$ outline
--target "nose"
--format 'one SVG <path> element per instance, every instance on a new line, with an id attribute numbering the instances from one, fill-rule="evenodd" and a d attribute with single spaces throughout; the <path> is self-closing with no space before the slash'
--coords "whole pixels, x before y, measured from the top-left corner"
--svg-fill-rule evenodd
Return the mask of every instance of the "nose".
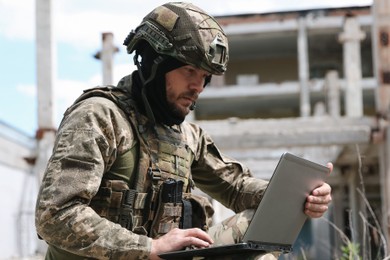
<path id="1" fill-rule="evenodd" d="M 198 76 L 200 77 L 195 77 L 192 82 L 191 81 L 190 88 L 191 90 L 195 90 L 198 94 L 202 92 L 204 89 L 205 78 L 202 76 Z"/>

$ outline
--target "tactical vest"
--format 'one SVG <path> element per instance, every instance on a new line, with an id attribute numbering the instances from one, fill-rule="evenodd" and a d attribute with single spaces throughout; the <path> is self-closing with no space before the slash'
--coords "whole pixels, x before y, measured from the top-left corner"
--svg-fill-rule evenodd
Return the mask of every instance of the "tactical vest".
<path id="1" fill-rule="evenodd" d="M 133 180 L 131 184 L 120 180 L 112 180 L 104 176 L 97 194 L 92 200 L 90 205 L 99 215 L 119 224 L 133 232 L 154 238 L 164 234 L 176 227 L 183 228 L 198 227 L 204 230 L 208 229 L 214 211 L 208 199 L 191 194 L 191 190 L 194 186 L 191 177 L 191 165 L 194 158 L 194 154 L 187 144 L 186 135 L 186 127 L 182 125 L 175 128 L 150 125 L 149 121 L 137 111 L 135 103 L 124 89 L 109 86 L 86 90 L 77 100 L 76 103 L 90 97 L 105 97 L 116 103 L 118 107 L 124 111 L 139 142 L 139 157 L 137 168 L 135 172 L 135 178 L 127 178 Z"/>

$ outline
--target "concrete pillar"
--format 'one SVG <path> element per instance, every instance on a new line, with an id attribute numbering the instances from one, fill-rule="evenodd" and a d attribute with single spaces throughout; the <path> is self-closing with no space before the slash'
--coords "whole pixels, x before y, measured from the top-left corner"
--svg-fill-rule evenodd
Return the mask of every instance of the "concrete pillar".
<path id="1" fill-rule="evenodd" d="M 360 29 L 358 21 L 356 17 L 345 17 L 344 30 L 339 36 L 339 40 L 343 45 L 344 78 L 346 82 L 346 86 L 344 95 L 346 116 L 351 117 L 362 117 L 363 115 L 362 79 L 361 58 L 360 51 L 360 41 L 365 38 L 365 34 Z"/>
<path id="2" fill-rule="evenodd" d="M 349 225 L 351 232 L 352 242 L 357 244 L 362 245 L 362 222 L 360 216 L 359 218 L 359 213 L 361 209 L 360 204 L 360 197 L 357 191 L 359 181 L 359 177 L 358 173 L 357 168 L 352 168 L 347 172 L 349 191 L 349 197 L 350 221 Z"/>
<path id="3" fill-rule="evenodd" d="M 386 239 L 387 243 L 387 252 L 384 253 L 389 254 L 390 248 L 390 240 L 389 242 L 390 236 L 390 137 L 390 127 L 386 127 L 388 128 L 384 130 L 384 135 L 388 136 L 383 142 L 383 143 L 379 145 L 379 157 L 380 177 L 381 189 L 382 211 L 382 220 L 381 218 L 382 223 L 383 233 Z"/>
<path id="4" fill-rule="evenodd" d="M 332 189 L 332 207 L 333 211 L 332 220 L 335 225 L 339 228 L 345 227 L 346 223 L 345 222 L 344 214 L 345 210 L 344 203 L 346 195 L 345 192 L 345 179 L 342 179 L 342 181 L 343 182 L 339 183 L 339 186 L 335 185 Z M 334 234 L 333 242 L 332 246 L 336 248 L 340 248 L 338 247 L 343 244 L 343 240 L 341 236 L 335 228 L 332 233 Z"/>
<path id="5" fill-rule="evenodd" d="M 309 78 L 309 72 L 308 49 L 308 42 L 306 28 L 306 17 L 299 17 L 298 22 L 298 35 L 297 39 L 298 53 L 298 67 L 299 71 L 300 91 L 300 113 L 301 117 L 306 117 L 310 116 L 311 112 L 310 105 L 310 92 L 308 84 Z"/>
<path id="6" fill-rule="evenodd" d="M 390 1 L 386 0 L 375 0 L 372 9 L 374 23 L 373 24 L 373 45 L 374 73 L 378 82 L 376 106 L 377 104 L 377 111 L 382 114 L 387 114 L 390 110 Z"/>
<path id="7" fill-rule="evenodd" d="M 38 128 L 36 136 L 37 140 L 36 157 L 36 161 L 33 170 L 39 185 L 41 181 L 44 171 L 54 143 L 55 135 L 54 99 L 53 88 L 55 65 L 55 50 L 52 31 L 53 24 L 52 21 L 52 2 L 49 0 L 36 0 L 36 51 L 37 73 L 38 114 Z M 46 243 L 41 240 L 36 239 L 37 249 L 37 253 L 44 254 L 46 250 Z"/>
<path id="8" fill-rule="evenodd" d="M 54 127 L 54 110 L 53 85 L 54 71 L 53 67 L 54 61 L 54 49 L 52 29 L 52 19 L 51 10 L 52 6 L 50 0 L 36 0 L 36 58 L 37 74 L 38 118 L 38 128 L 50 129 Z"/>
<path id="9" fill-rule="evenodd" d="M 105 32 L 107 33 L 102 33 L 102 50 L 96 54 L 95 55 L 94 57 L 101 60 L 102 62 L 102 81 L 103 85 L 112 85 L 113 83 L 113 54 L 119 50 L 118 48 L 114 46 L 113 41 L 113 34 L 109 32 Z"/>
<path id="10" fill-rule="evenodd" d="M 40 182 L 47 161 L 54 142 L 55 128 L 56 130 L 54 115 L 54 88 L 53 84 L 54 80 L 54 61 L 55 51 L 52 30 L 52 4 L 50 0 L 36 0 L 36 52 L 37 74 L 38 118 L 38 129 L 36 133 L 37 143 L 37 158 L 35 166 L 35 171 Z"/>
<path id="11" fill-rule="evenodd" d="M 382 218 L 382 223 L 384 234 L 387 240 L 387 249 L 389 254 L 390 244 L 390 128 L 388 123 L 390 116 L 390 1 L 386 0 L 374 0 L 372 8 L 373 21 L 372 34 L 373 50 L 374 72 L 378 85 L 376 93 L 376 106 L 378 114 L 384 122 L 383 123 L 383 139 L 379 146 L 379 161 L 381 182 Z"/>
<path id="12" fill-rule="evenodd" d="M 325 78 L 325 87 L 327 99 L 327 103 L 328 113 L 331 117 L 335 118 L 340 117 L 340 86 L 338 72 L 334 70 L 330 71 L 328 71 Z"/>
<path id="13" fill-rule="evenodd" d="M 38 102 L 38 129 L 36 133 L 37 143 L 37 158 L 35 166 L 35 170 L 39 183 L 41 179 L 54 142 L 55 130 L 56 129 L 54 117 L 54 97 L 53 92 L 54 72 L 54 49 L 52 29 L 52 13 L 51 15 L 52 4 L 50 0 L 36 0 L 36 49 Z"/>

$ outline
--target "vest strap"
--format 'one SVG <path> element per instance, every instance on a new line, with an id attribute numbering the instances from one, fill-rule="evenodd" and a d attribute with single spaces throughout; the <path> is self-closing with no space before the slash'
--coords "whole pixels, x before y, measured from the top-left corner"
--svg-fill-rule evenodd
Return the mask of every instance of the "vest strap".
<path id="1" fill-rule="evenodd" d="M 193 227 L 192 220 L 192 205 L 190 201 L 185 199 L 183 199 L 182 202 L 183 207 L 182 214 L 182 220 L 180 224 L 180 228 L 184 229 L 191 228 Z"/>

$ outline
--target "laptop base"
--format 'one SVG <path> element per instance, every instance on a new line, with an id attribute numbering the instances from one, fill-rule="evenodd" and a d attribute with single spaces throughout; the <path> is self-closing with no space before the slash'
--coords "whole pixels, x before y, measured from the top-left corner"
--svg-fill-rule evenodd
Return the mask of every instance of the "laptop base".
<path id="1" fill-rule="evenodd" d="M 237 255 L 237 259 L 243 259 L 243 254 L 249 254 L 253 253 L 258 254 L 264 254 L 277 251 L 284 253 L 288 253 L 292 250 L 292 246 L 263 244 L 258 244 L 249 242 L 247 243 L 240 243 L 228 245 L 214 246 L 207 248 L 191 249 L 169 252 L 161 254 L 158 256 L 166 260 L 175 259 L 191 259 L 194 257 L 213 257 L 213 259 L 219 256 L 221 257 L 225 256 L 234 257 L 234 255 Z"/>

